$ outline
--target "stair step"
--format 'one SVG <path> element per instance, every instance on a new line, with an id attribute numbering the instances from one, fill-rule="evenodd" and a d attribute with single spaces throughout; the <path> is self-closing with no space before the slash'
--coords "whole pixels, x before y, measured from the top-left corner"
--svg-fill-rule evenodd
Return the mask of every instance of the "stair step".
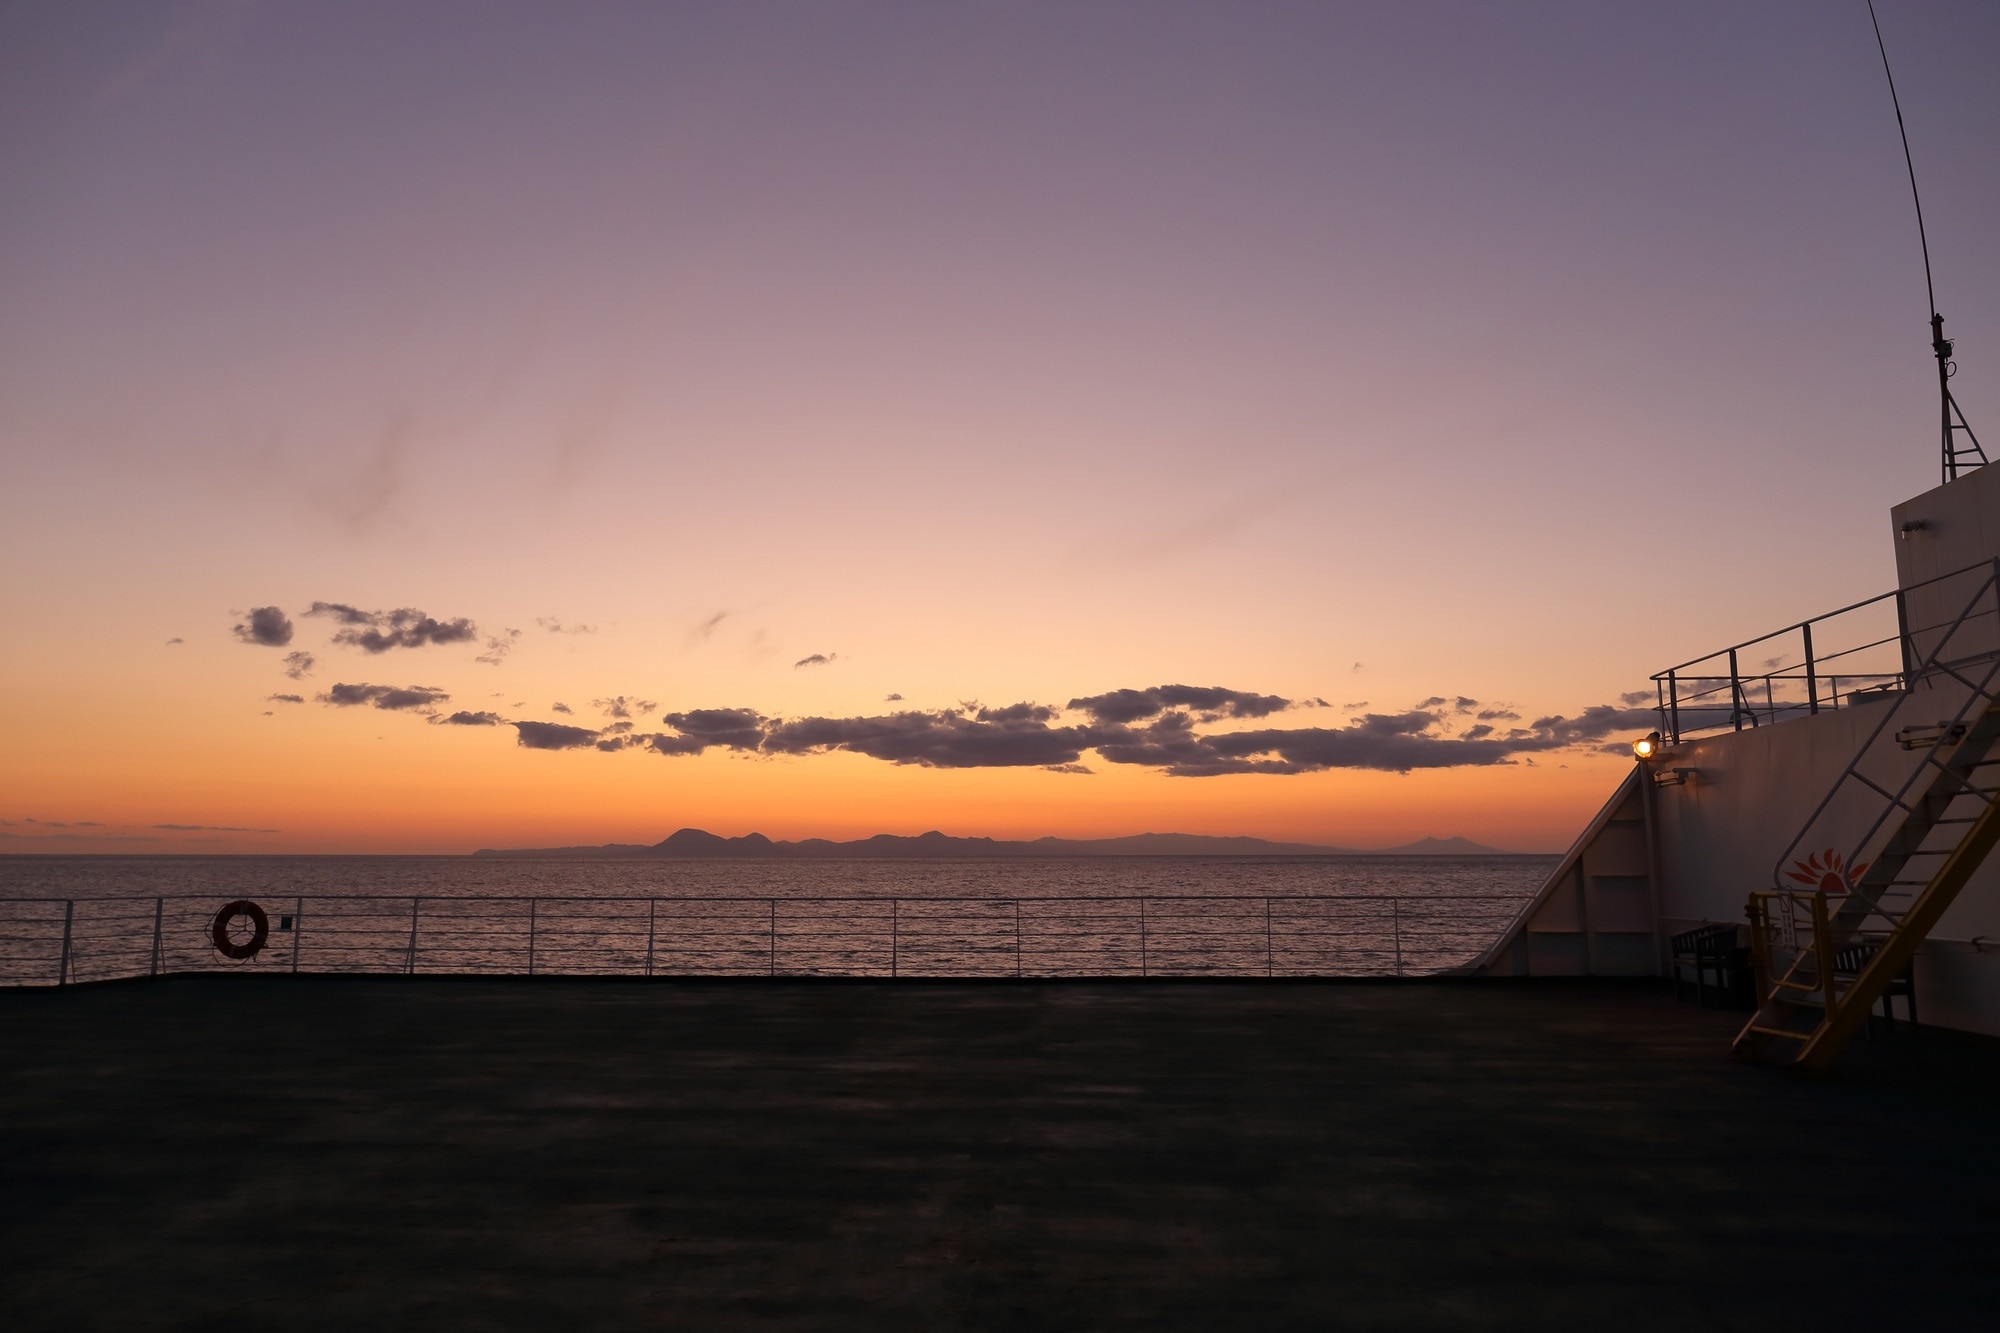
<path id="1" fill-rule="evenodd" d="M 1856 754 L 1813 819 L 1818 820 L 1838 793 L 1872 791 L 1879 815 L 1871 828 L 1888 835 L 1866 882 L 1851 891 L 1800 895 L 1784 882 L 1784 861 L 1774 872 L 1778 893 L 1753 895 L 1751 914 L 1765 993 L 1761 1005 L 1736 1042 L 1737 1054 L 1750 1055 L 1770 1039 L 1790 1041 L 1782 1059 L 1824 1068 L 1882 992 L 1886 973 L 1876 964 L 1909 948 L 1911 939 L 1926 934 L 1988 853 L 2000 860 L 2000 653 L 1984 652 L 1962 661 L 1942 661 L 1940 649 L 1909 673 L 1911 687 Z M 1903 725 L 1894 735 L 1904 750 L 1917 752 L 1886 786 L 1862 770 L 1876 739 L 1887 736 L 1892 717 Z M 1950 710 L 1952 692 L 1960 686 L 1972 694 L 1954 718 L 1919 721 L 1904 716 L 1922 709 Z M 1913 689 L 1919 678 L 1944 690 L 1926 704 Z M 1975 600 L 2000 597 L 2000 566 Z M 1814 829 L 1811 821 L 1784 855 L 1786 860 Z M 1945 637 L 1974 616 L 1970 607 L 1945 631 Z M 1995 601 L 1984 601 L 1980 615 L 1995 615 Z M 1841 953 L 1861 961 L 1843 968 Z"/>

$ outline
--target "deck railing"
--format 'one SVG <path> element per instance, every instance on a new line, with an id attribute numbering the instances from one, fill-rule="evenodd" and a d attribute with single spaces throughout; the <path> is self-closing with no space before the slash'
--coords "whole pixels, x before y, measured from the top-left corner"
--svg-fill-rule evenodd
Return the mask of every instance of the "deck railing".
<path id="1" fill-rule="evenodd" d="M 1886 593 L 1655 673 L 1659 731 L 1671 743 L 1702 732 L 1752 727 L 1880 699 L 1906 689 L 1914 666 L 1925 659 L 1938 638 L 1956 623 L 1966 592 L 1992 575 L 1999 562 L 1983 562 Z M 1970 633 L 1960 630 L 1974 657 L 1990 657 L 1997 649 L 1993 611 L 1974 612 L 1970 620 L 1984 622 Z"/>
<path id="2" fill-rule="evenodd" d="M 1520 894 L 1395 896 L 900 898 L 285 896 L 228 904 L 213 896 L 0 900 L 0 985 L 50 986 L 181 973 L 677 977 L 1338 977 L 1434 975 L 1474 959 L 1511 920 L 1524 900 Z"/>

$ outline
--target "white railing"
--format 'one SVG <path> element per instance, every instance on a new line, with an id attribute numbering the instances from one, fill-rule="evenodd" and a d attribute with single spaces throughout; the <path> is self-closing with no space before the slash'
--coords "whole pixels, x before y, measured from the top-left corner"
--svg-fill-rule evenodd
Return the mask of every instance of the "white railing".
<path id="1" fill-rule="evenodd" d="M 912 898 L 285 896 L 228 902 L 204 896 L 0 900 L 0 985 L 51 986 L 183 973 L 671 977 L 1344 977 L 1432 975 L 1464 965 L 1488 946 L 1522 905 L 1520 894 L 1411 896 Z"/>
<path id="2" fill-rule="evenodd" d="M 1992 657 L 2000 648 L 1993 608 L 1979 609 L 1967 620 L 1956 614 L 1970 591 L 1992 576 L 1998 561 L 1983 562 L 1892 591 L 1655 673 L 1659 731 L 1670 743 L 1721 729 L 1740 730 L 1878 700 L 1900 693 L 1948 635 L 1954 638 L 1958 657 L 1967 661 Z"/>

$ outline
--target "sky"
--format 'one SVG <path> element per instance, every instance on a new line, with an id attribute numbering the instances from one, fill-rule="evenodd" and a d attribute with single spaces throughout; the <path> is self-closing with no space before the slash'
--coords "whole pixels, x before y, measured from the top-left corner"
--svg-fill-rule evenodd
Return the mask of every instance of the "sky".
<path id="1" fill-rule="evenodd" d="M 1864 3 L 944 4 L 2 3 L 0 12 L 0 851 L 425 852 L 657 839 L 683 826 L 774 836 L 1240 834 L 1363 848 L 1456 834 L 1515 851 L 1561 850 L 1624 775 L 1654 671 L 1893 586 L 1888 506 L 1937 484 L 1935 375 L 1909 184 Z M 2000 6 L 1881 0 L 1966 414 L 2000 438 Z"/>

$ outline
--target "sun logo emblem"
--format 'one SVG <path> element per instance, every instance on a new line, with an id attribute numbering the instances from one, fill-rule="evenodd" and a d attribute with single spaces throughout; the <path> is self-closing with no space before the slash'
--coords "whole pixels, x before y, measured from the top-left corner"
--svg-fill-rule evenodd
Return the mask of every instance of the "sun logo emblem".
<path id="1" fill-rule="evenodd" d="M 1831 894 L 1845 894 L 1851 892 L 1855 881 L 1865 873 L 1868 863 L 1860 862 L 1848 868 L 1841 853 L 1830 848 L 1821 853 L 1814 853 L 1802 860 L 1796 861 L 1785 873 L 1791 880 Z"/>

